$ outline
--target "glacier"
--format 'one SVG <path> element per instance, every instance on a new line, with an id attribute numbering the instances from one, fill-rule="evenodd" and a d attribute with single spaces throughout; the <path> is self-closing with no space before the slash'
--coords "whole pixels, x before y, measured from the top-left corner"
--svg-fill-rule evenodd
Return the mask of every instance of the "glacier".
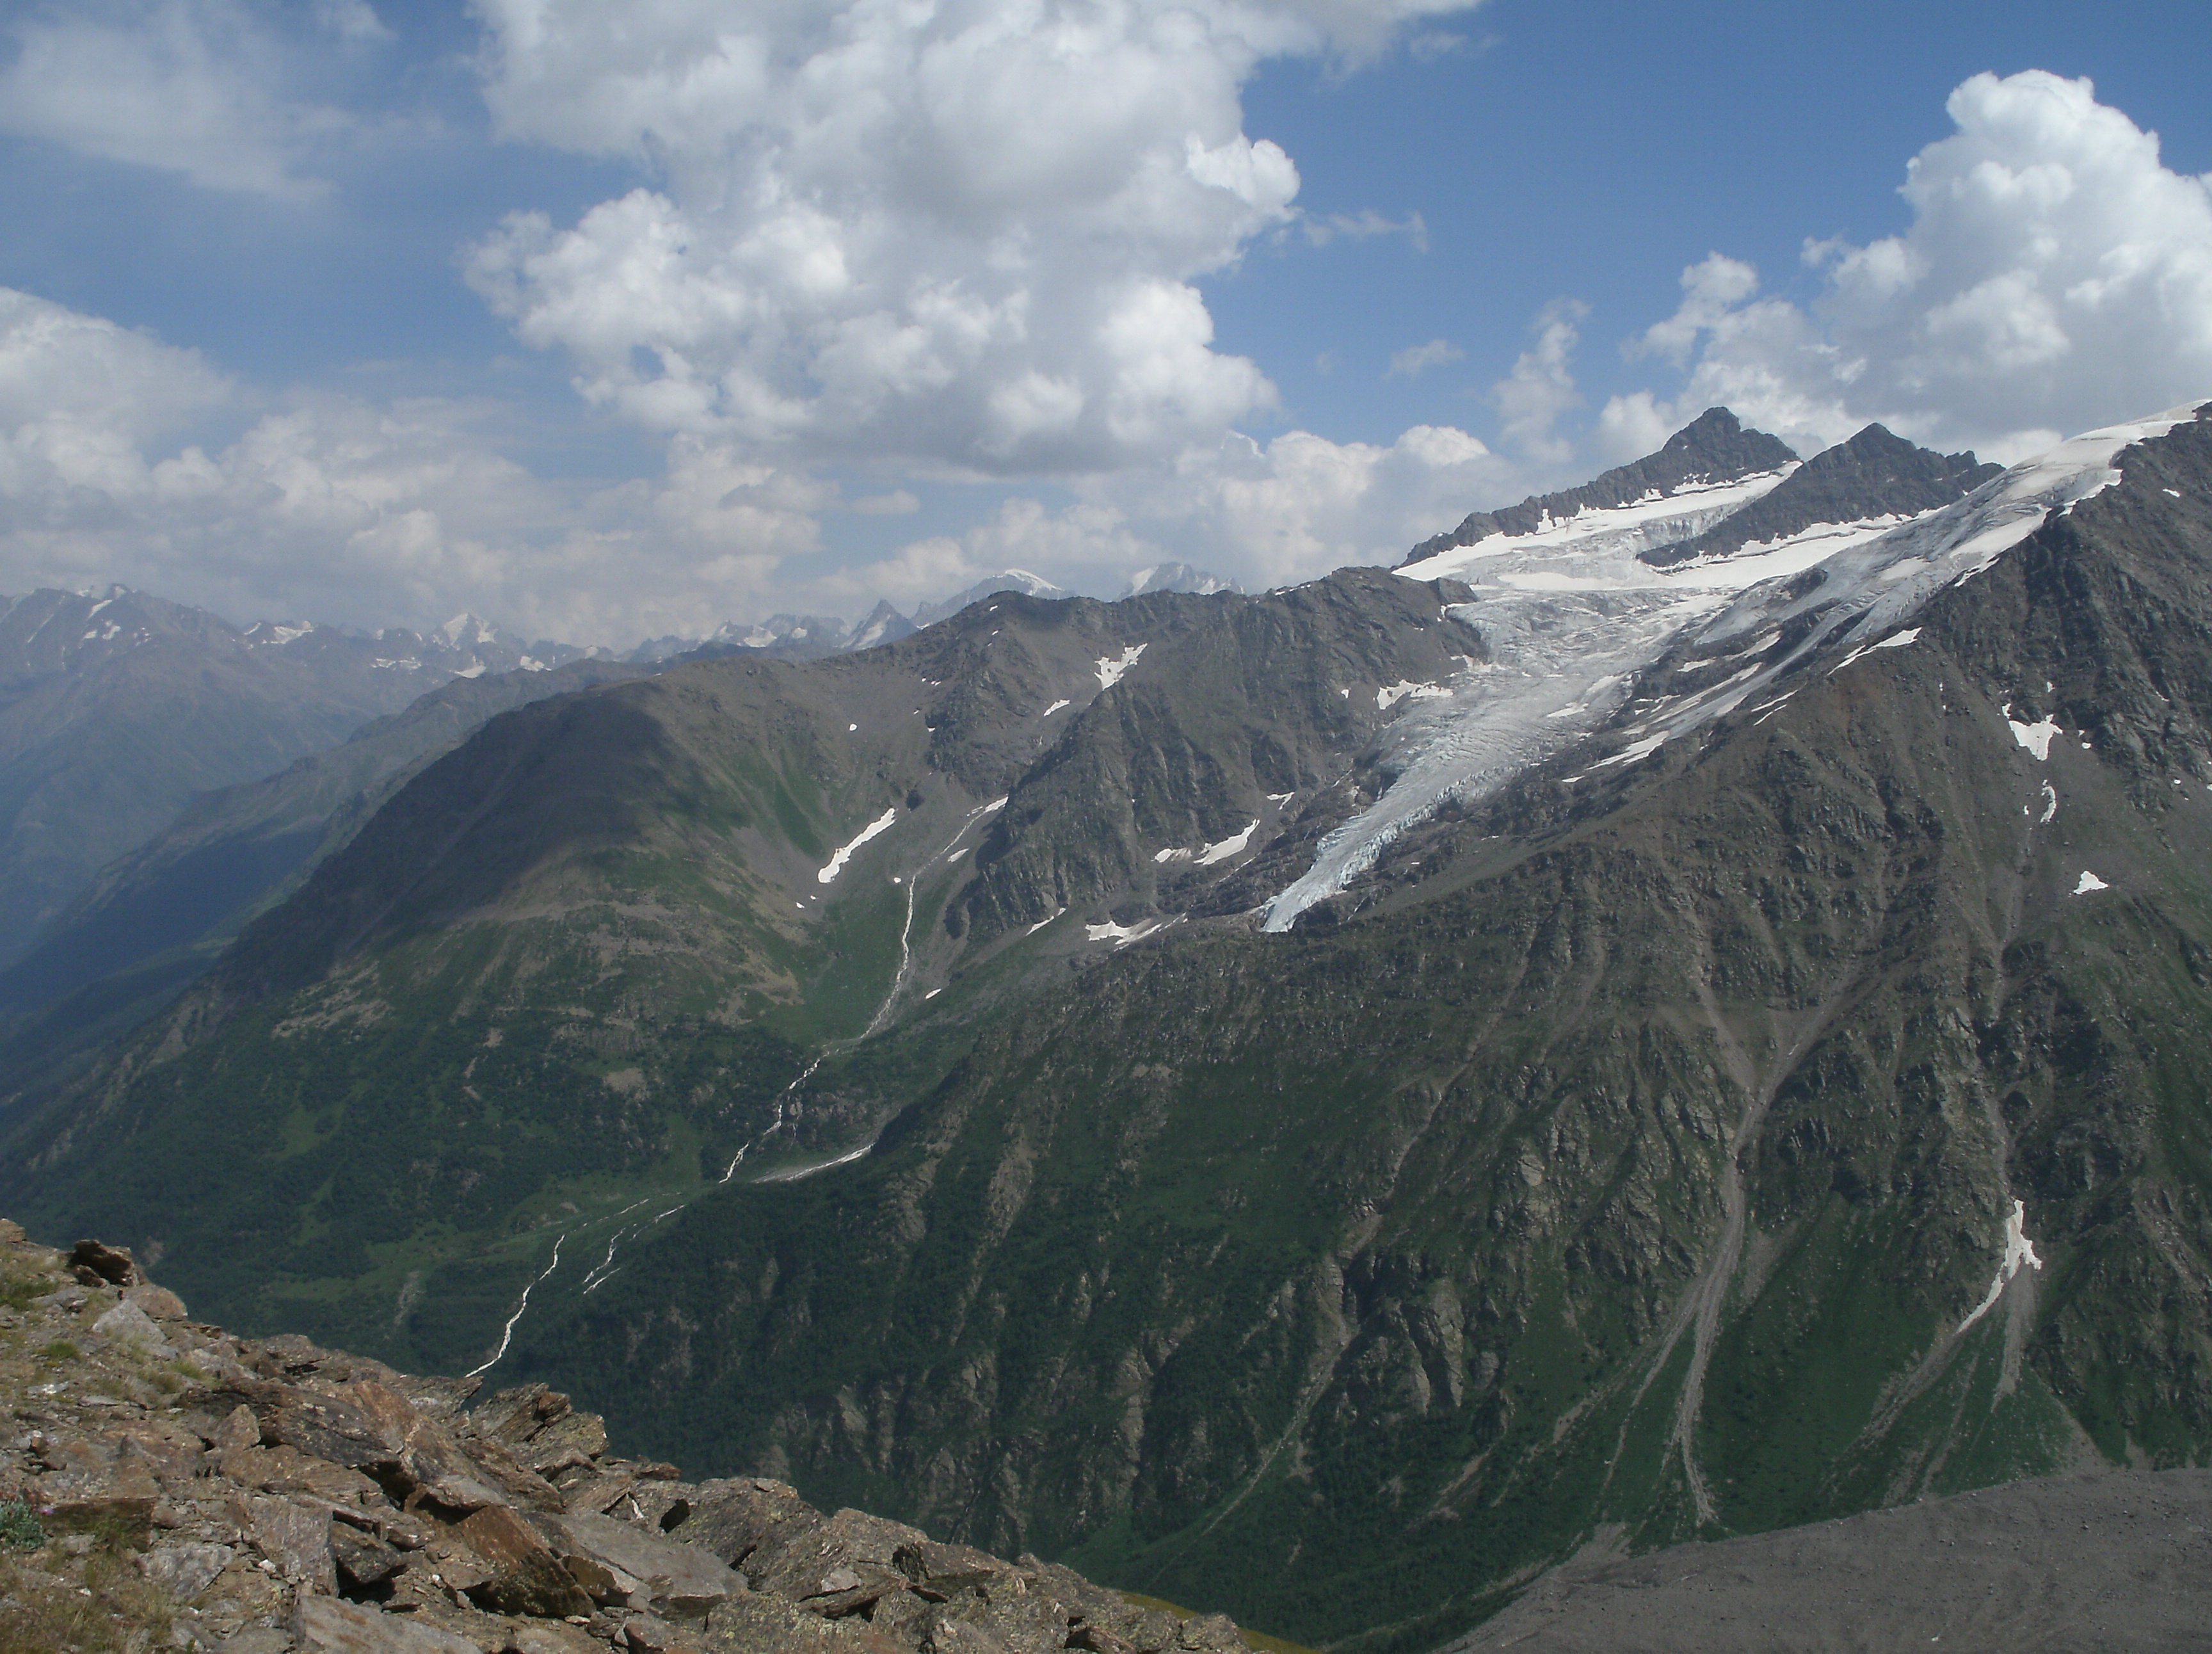
<path id="1" fill-rule="evenodd" d="M 1276 934 L 1372 867 L 1392 842 L 1451 800 L 1473 800 L 1583 740 L 1622 709 L 1640 676 L 1687 631 L 1707 654 L 1736 644 L 1745 668 L 1717 684 L 1655 705 L 1624 732 L 1629 745 L 1584 773 L 1630 763 L 1740 707 L 1764 712 L 1787 696 L 1779 682 L 1812 654 L 1849 635 L 1863 641 L 1833 672 L 1871 650 L 1911 643 L 1904 623 L 1940 589 L 1981 572 L 2050 518 L 2118 482 L 2120 452 L 2196 418 L 2195 404 L 2080 435 L 2000 475 L 1955 502 L 1915 516 L 1817 525 L 1796 535 L 1747 544 L 1736 554 L 1655 569 L 1638 554 L 1697 536 L 1779 485 L 1796 466 L 1552 520 L 1524 536 L 1495 535 L 1408 563 L 1396 572 L 1412 580 L 1458 579 L 1474 592 L 1444 613 L 1481 635 L 1490 657 L 1438 687 L 1449 693 L 1411 697 L 1382 736 L 1382 769 L 1395 777 L 1377 800 L 1322 838 L 1310 868 L 1266 904 L 1261 928 Z M 1787 623 L 1815 608 L 1826 612 L 1783 659 L 1765 654 Z"/>

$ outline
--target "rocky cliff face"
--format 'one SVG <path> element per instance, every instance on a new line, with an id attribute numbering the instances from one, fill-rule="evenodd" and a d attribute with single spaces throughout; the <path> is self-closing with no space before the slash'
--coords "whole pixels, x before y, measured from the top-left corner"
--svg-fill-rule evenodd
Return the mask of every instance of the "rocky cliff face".
<path id="1" fill-rule="evenodd" d="M 242 1654 L 1245 1654 L 1232 1622 L 1144 1608 L 1032 1556 L 1012 1563 L 852 1509 L 825 1515 L 767 1477 L 686 1481 L 676 1467 L 616 1456 L 602 1420 L 538 1384 L 478 1398 L 478 1379 L 419 1378 L 291 1336 L 246 1341 L 191 1320 L 179 1298 L 147 1280 L 126 1251 L 84 1242 L 65 1258 L 0 1222 L 0 1389 L 15 1432 L 0 1451 L 0 1605 L 7 1646 L 45 1650 L 206 1650 Z"/>

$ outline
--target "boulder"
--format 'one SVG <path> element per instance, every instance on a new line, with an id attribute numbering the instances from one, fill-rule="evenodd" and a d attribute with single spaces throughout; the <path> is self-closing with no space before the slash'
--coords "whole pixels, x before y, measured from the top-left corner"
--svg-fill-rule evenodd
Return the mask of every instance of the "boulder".
<path id="1" fill-rule="evenodd" d="M 458 1527 L 458 1535 L 490 1571 L 490 1578 L 469 1593 L 478 1604 L 498 1613 L 544 1618 L 589 1614 L 592 1603 L 536 1529 L 510 1508 L 489 1506 L 471 1515 Z"/>
<path id="2" fill-rule="evenodd" d="M 927 1595 L 940 1601 L 957 1591 L 979 1585 L 1010 1570 L 1013 1566 L 968 1546 L 942 1543 L 924 1538 L 900 1544 L 892 1555 L 892 1564 L 904 1578 Z"/>
<path id="3" fill-rule="evenodd" d="M 307 1455 L 289 1446 L 235 1448 L 216 1453 L 214 1462 L 220 1475 L 240 1486 L 274 1494 L 302 1494 L 334 1504 L 356 1505 L 382 1496 L 378 1483 L 358 1471 Z"/>
<path id="4" fill-rule="evenodd" d="M 859 1618 L 826 1621 L 785 1601 L 757 1593 L 718 1604 L 708 1616 L 703 1642 L 712 1654 L 914 1654 L 915 1641 L 878 1628 Z M 967 1654 L 1000 1654 L 978 1643 Z M 939 1654 L 951 1654 L 951 1645 L 939 1645 Z"/>
<path id="5" fill-rule="evenodd" d="M 257 1547 L 287 1581 L 306 1585 L 327 1595 L 336 1591 L 335 1562 L 331 1541 L 331 1521 L 325 1510 L 278 1498 L 255 1498 L 251 1504 L 252 1536 Z"/>
<path id="6" fill-rule="evenodd" d="M 704 1654 L 705 1646 L 699 1632 L 675 1626 L 650 1614 L 639 1614 L 632 1616 L 623 1625 L 623 1645 L 631 1654 Z"/>
<path id="7" fill-rule="evenodd" d="M 405 1554 L 370 1534 L 342 1522 L 331 1523 L 328 1539 L 341 1582 L 361 1590 L 387 1580 L 404 1565 Z"/>
<path id="8" fill-rule="evenodd" d="M 578 1627 L 555 1621 L 518 1622 L 507 1631 L 501 1654 L 607 1654 L 608 1644 Z"/>
<path id="9" fill-rule="evenodd" d="M 143 1281 L 127 1288 L 125 1293 L 125 1300 L 135 1304 L 147 1315 L 156 1321 L 181 1323 L 188 1319 L 188 1312 L 183 1302 L 173 1292 L 149 1282 Z"/>
<path id="10" fill-rule="evenodd" d="M 799 1535 L 823 1524 L 825 1518 L 787 1485 L 764 1477 L 712 1481 L 700 1484 L 690 1503 L 690 1515 L 672 1531 L 674 1537 L 704 1548 L 733 1567 L 745 1566 L 757 1551 L 777 1552 Z"/>
<path id="11" fill-rule="evenodd" d="M 927 1536 L 912 1527 L 847 1508 L 814 1528 L 788 1528 L 774 1544 L 762 1544 L 747 1560 L 744 1571 L 755 1589 L 805 1603 L 832 1617 L 869 1606 L 888 1589 L 905 1590 L 908 1581 L 894 1560 L 902 1549 L 927 1542 Z"/>
<path id="12" fill-rule="evenodd" d="M 551 1477 L 564 1470 L 588 1465 L 607 1451 L 608 1438 L 603 1418 L 592 1414 L 571 1411 L 532 1433 L 514 1452 L 515 1458 L 525 1468 L 542 1476 Z"/>
<path id="13" fill-rule="evenodd" d="M 258 1384 L 247 1397 L 259 1426 L 263 1443 L 288 1446 L 302 1454 L 379 1477 L 393 1473 L 399 1466 L 398 1444 L 387 1439 L 377 1419 L 352 1399 L 283 1383 Z"/>
<path id="14" fill-rule="evenodd" d="M 78 1241 L 69 1257 L 70 1268 L 88 1286 L 102 1283 L 123 1288 L 137 1284 L 143 1279 L 128 1249 L 108 1247 L 97 1240 L 87 1239 Z"/>
<path id="15" fill-rule="evenodd" d="M 175 1353 L 164 1331 L 139 1304 L 126 1298 L 94 1321 L 94 1333 L 130 1347 L 147 1357 L 160 1358 Z"/>
<path id="16" fill-rule="evenodd" d="M 675 1620 L 694 1621 L 703 1619 L 714 1604 L 744 1593 L 746 1580 L 708 1551 L 599 1514 L 578 1512 L 533 1517 L 532 1524 L 584 1590 L 601 1602 L 622 1602 Z"/>
<path id="17" fill-rule="evenodd" d="M 180 1602 L 189 1603 L 206 1590 L 229 1564 L 235 1554 L 231 1547 L 219 1544 L 185 1543 L 153 1549 L 137 1558 L 139 1568 L 149 1583 Z"/>
<path id="18" fill-rule="evenodd" d="M 388 1614 L 371 1605 L 342 1601 L 334 1597 L 312 1595 L 300 1597 L 291 1619 L 291 1633 L 301 1648 L 317 1654 L 487 1654 L 475 1644 L 431 1626 Z"/>
<path id="19" fill-rule="evenodd" d="M 408 1502 L 426 1501 L 456 1515 L 511 1502 L 497 1475 L 486 1470 L 441 1424 L 413 1408 L 404 1397 L 373 1380 L 358 1380 L 347 1386 L 348 1396 L 386 1457 L 387 1490 Z M 559 1508 L 559 1496 L 549 1485 L 540 1483 L 551 1508 Z"/>
<path id="20" fill-rule="evenodd" d="M 539 1383 L 500 1391 L 479 1404 L 468 1416 L 477 1434 L 486 1438 L 501 1441 L 511 1447 L 521 1444 L 539 1430 L 565 1416 L 571 1409 L 570 1398 Z"/>

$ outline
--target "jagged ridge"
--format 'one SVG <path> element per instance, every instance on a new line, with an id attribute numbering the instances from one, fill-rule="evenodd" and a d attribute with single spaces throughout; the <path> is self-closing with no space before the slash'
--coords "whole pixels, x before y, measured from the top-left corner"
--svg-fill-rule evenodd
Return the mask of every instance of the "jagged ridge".
<path id="1" fill-rule="evenodd" d="M 1583 510 L 1611 509 L 1633 503 L 1651 495 L 1669 496 L 1686 483 L 1733 480 L 1778 469 L 1797 459 L 1796 452 L 1771 435 L 1745 429 L 1732 410 L 1716 406 L 1672 435 L 1657 453 L 1607 471 L 1575 489 L 1529 498 L 1497 512 L 1472 512 L 1456 528 L 1417 545 L 1403 562 L 1408 565 L 1455 547 L 1472 545 L 1492 535 L 1522 535 L 1536 532 L 1545 521 L 1567 519 Z"/>
<path id="2" fill-rule="evenodd" d="M 1731 556 L 1750 543 L 1778 541 L 1821 524 L 1843 525 L 1871 519 L 1911 516 L 1948 504 L 2004 471 L 1999 464 L 1978 462 L 1971 451 L 1946 456 L 1917 447 L 1875 423 L 1804 463 L 1778 487 L 1695 538 L 1642 551 L 1641 561 L 1662 568 L 1698 558 Z"/>

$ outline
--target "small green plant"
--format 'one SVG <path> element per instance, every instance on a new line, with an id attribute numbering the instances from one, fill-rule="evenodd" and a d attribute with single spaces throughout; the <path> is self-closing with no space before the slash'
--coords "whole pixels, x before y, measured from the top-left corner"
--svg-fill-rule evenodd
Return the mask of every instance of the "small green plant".
<path id="1" fill-rule="evenodd" d="M 44 1346 L 39 1353 L 41 1359 L 51 1363 L 59 1363 L 76 1360 L 81 1359 L 81 1353 L 75 1345 L 64 1340 L 56 1340 Z"/>
<path id="2" fill-rule="evenodd" d="M 34 1298 L 52 1289 L 54 1284 L 41 1276 L 9 1273 L 0 1276 L 0 1304 L 10 1309 L 21 1310 L 27 1308 Z"/>
<path id="3" fill-rule="evenodd" d="M 0 1548 L 13 1550 L 35 1549 L 44 1545 L 47 1535 L 30 1505 L 19 1499 L 0 1504 Z"/>

